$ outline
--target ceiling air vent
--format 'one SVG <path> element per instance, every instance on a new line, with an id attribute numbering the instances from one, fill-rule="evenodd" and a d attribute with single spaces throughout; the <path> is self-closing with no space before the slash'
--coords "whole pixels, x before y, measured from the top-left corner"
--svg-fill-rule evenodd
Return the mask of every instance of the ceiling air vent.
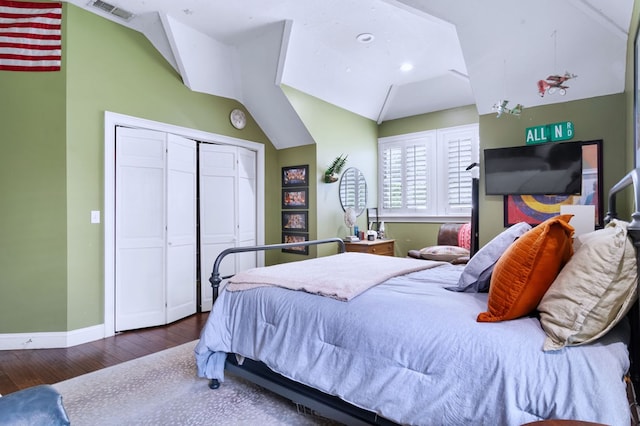
<path id="1" fill-rule="evenodd" d="M 106 2 L 99 0 L 92 0 L 89 4 L 105 12 L 115 16 L 126 21 L 128 21 L 135 16 L 133 13 L 124 10 Z"/>

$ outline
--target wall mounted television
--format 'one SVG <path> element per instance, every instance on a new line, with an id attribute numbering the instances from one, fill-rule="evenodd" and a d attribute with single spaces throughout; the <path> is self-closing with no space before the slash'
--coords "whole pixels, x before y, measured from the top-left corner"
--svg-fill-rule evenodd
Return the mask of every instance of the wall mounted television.
<path id="1" fill-rule="evenodd" d="M 488 149 L 484 150 L 485 191 L 486 195 L 551 195 L 580 194 L 582 189 L 582 142 L 569 142 L 553 143 L 540 144 Z"/>

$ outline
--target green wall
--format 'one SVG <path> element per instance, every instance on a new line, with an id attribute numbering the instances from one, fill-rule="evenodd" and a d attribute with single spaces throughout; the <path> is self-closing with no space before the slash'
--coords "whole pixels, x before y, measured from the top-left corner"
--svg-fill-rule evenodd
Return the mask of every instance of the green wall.
<path id="1" fill-rule="evenodd" d="M 482 164 L 482 149 L 489 148 L 525 145 L 525 128 L 539 125 L 565 121 L 573 122 L 576 134 L 573 140 L 603 140 L 603 171 L 605 188 L 610 187 L 622 177 L 631 166 L 627 159 L 627 133 L 626 94 L 621 94 L 531 108 L 525 107 L 520 117 L 504 116 L 498 118 L 494 113 L 474 117 L 475 106 L 455 109 L 382 123 L 379 132 L 381 137 L 478 122 L 480 134 L 480 160 Z M 416 249 L 435 244 L 439 225 L 435 223 L 387 223 L 388 237 L 396 239 L 396 254 L 405 255 L 409 249 Z M 503 198 L 496 196 L 484 196 L 484 174 L 481 166 L 479 206 L 480 215 L 479 236 L 480 247 L 504 229 Z M 620 198 L 621 205 L 627 205 L 624 193 Z M 623 168 L 620 164 L 629 164 Z"/>
<path id="2" fill-rule="evenodd" d="M 104 110 L 264 143 L 266 174 L 265 212 L 266 244 L 281 241 L 281 166 L 310 164 L 310 236 L 317 239 L 345 235 L 337 184 L 322 183 L 323 171 L 338 154 L 349 154 L 347 166 L 358 167 L 366 175 L 369 191 L 369 206 L 377 205 L 377 137 L 479 122 L 482 148 L 524 143 L 524 127 L 559 121 L 574 121 L 577 140 L 604 139 L 605 185 L 610 186 L 633 165 L 633 37 L 630 37 L 627 70 L 627 91 L 623 94 L 534 108 L 526 108 L 520 118 L 510 117 L 497 118 L 492 114 L 478 117 L 474 106 L 385 122 L 380 125 L 290 88 L 283 88 L 314 139 L 316 144 L 277 151 L 251 117 L 242 132 L 229 125 L 228 112 L 239 104 L 234 100 L 192 92 L 144 36 L 64 2 L 63 43 L 63 63 L 61 72 L 37 73 L 0 72 L 1 95 L 0 186 L 3 197 L 0 210 L 0 333 L 68 331 L 103 323 L 103 226 L 90 224 L 90 210 L 103 210 L 103 122 Z M 403 257 L 408 249 L 434 244 L 437 224 L 387 224 L 387 234 L 398 241 L 395 254 Z M 481 188 L 481 245 L 502 229 L 502 201 L 485 195 Z M 267 264 L 300 259 L 300 256 L 267 253 Z M 635 34 L 638 24 L 638 5 L 635 1 L 631 34 Z M 359 218 L 359 227 L 365 227 L 364 216 Z"/>
<path id="3" fill-rule="evenodd" d="M 282 209 L 281 176 L 280 172 L 282 167 L 286 167 L 302 165 L 309 165 L 308 174 L 309 182 L 307 198 L 308 206 L 308 240 L 317 239 L 317 208 L 318 204 L 316 200 L 317 188 L 317 183 L 315 177 L 317 175 L 316 158 L 316 144 L 310 144 L 298 147 L 278 150 L 278 164 L 274 169 L 279 172 L 277 181 L 280 189 L 277 200 L 278 201 L 272 214 L 277 217 L 281 218 Z M 270 262 L 269 264 L 289 262 L 317 256 L 317 247 L 310 247 L 308 256 L 298 254 L 286 253 L 279 251 L 270 251 L 273 255 L 265 260 Z M 274 243 L 278 243 L 282 242 L 282 229 L 281 219 L 277 226 L 270 230 Z"/>
<path id="4" fill-rule="evenodd" d="M 104 111 L 110 111 L 190 128 L 247 139 L 264 143 L 267 139 L 251 118 L 243 131 L 236 130 L 229 123 L 228 115 L 232 108 L 239 106 L 236 101 L 191 91 L 182 82 L 180 77 L 141 33 L 130 30 L 78 8 L 71 6 L 66 9 L 68 59 L 66 68 L 68 84 L 67 95 L 67 140 L 68 306 L 68 328 L 72 329 L 103 322 L 103 278 L 102 227 L 89 224 L 89 210 L 97 209 L 103 210 L 103 119 Z"/>
<path id="5" fill-rule="evenodd" d="M 480 131 L 481 149 L 521 145 L 525 145 L 525 128 L 534 126 L 558 122 L 571 121 L 575 128 L 575 141 L 603 140 L 603 168 L 604 188 L 609 188 L 625 175 L 631 165 L 626 166 L 626 106 L 624 94 L 619 94 L 532 108 L 525 107 L 520 118 L 505 116 L 497 118 L 495 114 L 481 115 L 480 120 Z M 479 238 L 480 236 L 480 247 L 504 229 L 503 216 L 503 196 L 484 196 L 484 172 L 481 166 L 479 207 L 480 215 Z M 624 193 L 620 198 L 621 205 L 626 205 Z M 626 212 L 621 210 L 621 214 Z"/>
<path id="6" fill-rule="evenodd" d="M 0 299 L 0 333 L 37 332 L 72 330 L 103 323 L 103 226 L 90 223 L 90 210 L 103 210 L 104 112 L 109 111 L 248 140 L 265 144 L 265 165 L 269 171 L 277 161 L 277 152 L 250 116 L 243 131 L 233 129 L 228 120 L 229 111 L 240 104 L 233 100 L 189 91 L 179 76 L 143 35 L 76 7 L 65 2 L 63 30 L 63 71 L 52 73 L 25 73 L 1 72 L 0 85 L 3 94 L 2 139 L 0 146 L 3 197 L 0 233 L 3 248 L 0 257 L 0 280 L 2 291 Z M 267 182 L 266 203 L 268 209 L 276 195 L 276 189 Z M 280 226 L 279 217 L 266 216 L 266 229 Z"/>
<path id="7" fill-rule="evenodd" d="M 283 87 L 284 91 L 315 142 L 315 158 L 310 158 L 309 162 L 315 166 L 310 181 L 310 187 L 314 186 L 316 205 L 314 221 L 316 225 L 315 236 L 319 239 L 345 236 L 350 232 L 344 223 L 343 212 L 339 198 L 339 182 L 326 184 L 323 180 L 325 170 L 338 155 L 349 155 L 345 167 L 356 167 L 362 171 L 367 182 L 368 194 L 367 206 L 372 207 L 377 206 L 377 124 L 373 121 L 345 110 L 289 87 Z M 335 247 L 325 246 L 318 247 L 318 256 L 335 253 Z M 358 217 L 358 226 L 362 229 L 366 229 L 366 213 Z M 281 166 L 294 164 L 286 164 L 281 160 Z"/>
<path id="8" fill-rule="evenodd" d="M 0 103 L 0 200 L 0 332 L 29 330 L 48 331 L 64 330 L 66 325 L 67 299 L 67 217 L 66 158 L 65 145 L 66 131 L 65 72 L 22 72 L 0 71 L 0 91 L 2 99 Z"/>
<path id="9" fill-rule="evenodd" d="M 394 120 L 386 121 L 379 125 L 379 137 L 385 137 L 403 134 L 456 126 L 478 123 L 478 114 L 475 104 L 467 106 L 456 108 Z"/>

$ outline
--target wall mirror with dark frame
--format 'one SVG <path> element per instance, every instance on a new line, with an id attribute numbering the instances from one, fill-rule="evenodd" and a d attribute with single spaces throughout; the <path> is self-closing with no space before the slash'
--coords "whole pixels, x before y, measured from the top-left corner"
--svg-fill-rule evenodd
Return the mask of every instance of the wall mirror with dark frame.
<path id="1" fill-rule="evenodd" d="M 367 203 L 367 187 L 366 180 L 363 173 L 358 169 L 354 167 L 350 167 L 344 171 L 340 179 L 339 188 L 339 195 L 342 208 L 346 211 L 347 208 L 352 208 L 358 217 L 365 211 Z"/>

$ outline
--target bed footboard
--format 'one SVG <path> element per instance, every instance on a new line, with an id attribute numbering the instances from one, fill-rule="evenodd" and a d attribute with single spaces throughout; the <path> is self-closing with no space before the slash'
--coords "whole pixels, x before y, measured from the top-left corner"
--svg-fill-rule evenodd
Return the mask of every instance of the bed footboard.
<path id="1" fill-rule="evenodd" d="M 231 278 L 234 275 L 225 276 L 221 276 L 219 270 L 221 262 L 226 256 L 231 254 L 279 249 L 303 246 L 311 246 L 325 244 L 338 243 L 338 253 L 345 253 L 345 245 L 343 240 L 339 238 L 328 238 L 330 239 L 314 240 L 301 242 L 263 245 L 254 246 L 236 247 L 223 250 L 216 258 L 214 262 L 212 273 L 209 279 L 213 292 L 213 303 L 217 300 L 220 283 L 225 279 Z M 209 388 L 216 389 L 220 387 L 219 381 L 213 378 L 209 383 Z"/>
<path id="2" fill-rule="evenodd" d="M 217 299 L 219 288 L 219 286 L 223 279 L 231 278 L 233 275 L 221 277 L 219 271 L 220 264 L 225 257 L 230 254 L 257 251 L 263 251 L 277 249 L 289 248 L 303 246 L 312 246 L 324 244 L 338 243 L 338 253 L 345 253 L 345 245 L 343 240 L 339 238 L 329 238 L 327 239 L 315 240 L 300 242 L 252 246 L 240 247 L 236 247 L 223 250 L 216 258 L 213 267 L 212 273 L 209 279 L 213 290 L 213 303 Z"/>

